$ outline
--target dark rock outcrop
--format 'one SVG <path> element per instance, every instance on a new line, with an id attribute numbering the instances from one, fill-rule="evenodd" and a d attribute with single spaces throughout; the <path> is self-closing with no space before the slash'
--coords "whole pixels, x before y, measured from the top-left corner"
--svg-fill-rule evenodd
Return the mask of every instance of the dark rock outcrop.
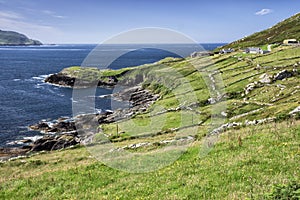
<path id="1" fill-rule="evenodd" d="M 279 72 L 274 76 L 274 80 L 281 80 L 292 77 L 294 75 L 293 72 L 291 72 L 287 70 L 283 70 Z"/>
<path id="2" fill-rule="evenodd" d="M 66 74 L 62 73 L 56 73 L 58 74 L 53 74 L 49 76 L 44 80 L 45 82 L 61 86 L 66 87 L 74 87 L 78 88 L 91 87 L 100 86 L 111 87 L 117 84 L 118 80 L 117 77 L 113 76 L 109 76 L 102 79 L 89 81 L 87 80 L 80 79 L 75 77 L 72 77 Z"/>
<path id="3" fill-rule="evenodd" d="M 51 129 L 48 124 L 49 123 L 47 123 L 43 121 L 42 121 L 38 123 L 33 125 L 30 125 L 29 128 L 33 130 L 48 132 L 48 130 L 49 130 Z"/>
<path id="4" fill-rule="evenodd" d="M 78 144 L 80 143 L 80 139 L 76 130 L 75 121 L 71 120 L 67 118 L 68 119 L 63 119 L 57 120 L 51 123 L 49 123 L 42 121 L 34 125 L 28 126 L 33 130 L 34 130 L 42 132 L 48 134 L 48 133 L 52 133 L 54 135 L 46 135 L 32 143 L 30 146 L 31 146 L 30 151 L 49 151 L 61 149 Z"/>
<path id="5" fill-rule="evenodd" d="M 53 84 L 64 86 L 73 87 L 75 82 L 75 78 L 70 77 L 60 73 L 56 74 L 53 74 L 49 76 L 45 79 L 45 83 L 46 82 Z"/>
<path id="6" fill-rule="evenodd" d="M 34 142 L 32 145 L 31 151 L 49 151 L 61 149 L 78 144 L 79 144 L 80 139 L 75 135 L 71 134 L 62 134 L 64 135 L 60 135 L 46 136 Z"/>
<path id="7" fill-rule="evenodd" d="M 69 132 L 74 131 L 76 130 L 75 123 L 76 122 L 63 121 L 62 121 L 58 122 L 59 123 L 53 125 L 51 129 L 50 128 L 49 132 Z"/>
<path id="8" fill-rule="evenodd" d="M 60 133 L 65 132 L 71 132 L 76 130 L 75 123 L 74 121 L 69 121 L 65 120 L 67 121 L 58 121 L 52 125 L 50 125 L 46 122 L 42 121 L 36 124 L 29 126 L 30 129 L 43 132 L 45 133 L 52 132 Z"/>
<path id="9" fill-rule="evenodd" d="M 139 86 L 135 86 L 137 87 L 132 87 L 125 90 L 119 93 L 114 94 L 114 95 L 112 96 L 118 100 L 125 101 L 129 101 L 131 104 L 133 109 L 135 110 L 140 108 L 141 107 L 147 107 L 159 98 L 159 95 L 153 95 L 150 91 L 143 89 Z"/>
<path id="10" fill-rule="evenodd" d="M 110 87 L 115 86 L 118 82 L 118 80 L 116 76 L 109 76 L 105 78 L 109 79 L 106 81 L 102 80 L 98 80 L 98 82 L 97 86 L 102 87 L 100 86 L 105 86 Z"/>

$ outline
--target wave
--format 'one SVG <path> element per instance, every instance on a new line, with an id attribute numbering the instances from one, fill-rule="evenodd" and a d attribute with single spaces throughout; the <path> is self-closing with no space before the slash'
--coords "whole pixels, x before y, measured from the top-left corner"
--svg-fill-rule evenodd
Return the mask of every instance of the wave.
<path id="1" fill-rule="evenodd" d="M 37 141 L 37 140 L 42 138 L 44 136 L 32 136 L 30 137 L 23 137 L 24 140 L 30 140 L 34 142 Z"/>
<path id="2" fill-rule="evenodd" d="M 45 78 L 51 75 L 52 74 L 49 75 L 41 75 L 32 77 L 28 79 L 24 79 L 24 81 L 29 82 L 39 82 L 45 85 L 48 84 L 44 82 Z M 14 80 L 15 82 L 15 79 Z"/>
<path id="3" fill-rule="evenodd" d="M 40 80 L 44 78 L 41 77 L 40 76 L 36 77 L 32 77 L 32 79 Z"/>
<path id="4" fill-rule="evenodd" d="M 40 89 L 41 88 L 45 88 L 39 84 L 35 85 L 34 84 L 34 88 Z"/>
<path id="5" fill-rule="evenodd" d="M 53 74 L 48 74 L 50 75 L 39 75 L 39 77 L 45 78 Z"/>
<path id="6" fill-rule="evenodd" d="M 36 81 L 42 81 L 47 77 L 50 75 L 38 75 L 40 76 L 36 76 L 29 78 L 31 79 L 25 79 L 25 81 L 31 81 L 29 82 Z"/>
<path id="7" fill-rule="evenodd" d="M 43 80 L 48 76 L 50 75 L 40 75 L 36 77 L 32 77 L 32 79 L 41 80 Z"/>
<path id="8" fill-rule="evenodd" d="M 104 95 L 97 96 L 95 97 L 102 98 L 108 98 L 112 97 L 112 94 L 106 94 Z"/>
<path id="9" fill-rule="evenodd" d="M 95 108 L 95 113 L 97 114 L 101 114 L 102 113 L 102 109 L 99 109 Z"/>

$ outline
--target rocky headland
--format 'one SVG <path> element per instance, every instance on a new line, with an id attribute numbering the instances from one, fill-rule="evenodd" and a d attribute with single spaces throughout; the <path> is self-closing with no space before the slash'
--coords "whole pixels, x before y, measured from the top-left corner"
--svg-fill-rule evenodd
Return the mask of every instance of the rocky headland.
<path id="1" fill-rule="evenodd" d="M 70 67 L 63 70 L 61 72 L 49 75 L 44 81 L 48 83 L 64 87 L 80 88 L 95 87 L 95 86 L 102 87 L 113 87 L 119 82 L 119 78 L 129 71 L 129 69 L 121 70 L 103 70 L 103 71 L 96 68 L 88 67 L 83 67 L 73 66 L 75 67 Z"/>
<path id="2" fill-rule="evenodd" d="M 74 77 L 70 76 L 67 74 L 62 73 L 59 73 L 48 76 L 45 80 L 45 82 L 60 86 L 67 87 L 73 87 L 80 88 L 96 86 L 104 86 L 113 87 L 118 81 L 118 79 L 114 76 L 112 76 L 104 77 L 108 79 L 106 80 L 87 80 Z"/>
<path id="3" fill-rule="evenodd" d="M 30 39 L 26 36 L 23 34 L 18 33 L 13 31 L 6 31 L 0 30 L 0 46 L 20 46 L 37 45 L 42 45 L 41 41 Z"/>

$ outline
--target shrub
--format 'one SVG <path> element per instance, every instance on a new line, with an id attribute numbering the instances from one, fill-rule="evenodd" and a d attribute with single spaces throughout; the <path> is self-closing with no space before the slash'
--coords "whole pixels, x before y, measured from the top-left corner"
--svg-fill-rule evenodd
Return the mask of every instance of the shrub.
<path id="1" fill-rule="evenodd" d="M 267 199 L 274 199 L 278 200 L 282 199 L 291 200 L 299 200 L 300 198 L 300 183 L 296 181 L 291 181 L 290 183 L 286 184 L 278 184 L 274 185 L 270 193 L 266 195 Z"/>
<path id="2" fill-rule="evenodd" d="M 289 115 L 285 113 L 281 113 L 277 115 L 275 121 L 277 122 L 281 122 L 290 118 L 290 115 Z"/>
<path id="3" fill-rule="evenodd" d="M 295 118 L 296 120 L 300 120 L 300 112 L 299 112 L 295 114 Z"/>

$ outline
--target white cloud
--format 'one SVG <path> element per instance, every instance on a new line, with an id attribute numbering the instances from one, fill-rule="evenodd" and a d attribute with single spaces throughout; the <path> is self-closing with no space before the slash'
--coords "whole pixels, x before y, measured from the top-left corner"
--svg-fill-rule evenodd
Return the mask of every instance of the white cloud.
<path id="1" fill-rule="evenodd" d="M 58 38 L 62 35 L 61 31 L 54 27 L 28 22 L 26 20 L 23 16 L 17 13 L 5 11 L 0 11 L 0 20 L 1 30 L 5 30 L 16 31 L 24 34 L 28 36 L 29 38 L 41 40 L 43 42 L 53 42 L 48 38 L 49 36 L 54 37 L 58 37 Z"/>
<path id="2" fill-rule="evenodd" d="M 274 11 L 270 9 L 263 9 L 255 13 L 255 15 L 262 15 L 260 16 L 265 15 L 272 13 Z"/>
<path id="3" fill-rule="evenodd" d="M 58 15 L 54 12 L 49 10 L 42 10 L 41 12 L 44 14 L 51 16 L 51 17 L 63 19 L 67 17 L 66 16 Z"/>
<path id="4" fill-rule="evenodd" d="M 19 19 L 23 18 L 22 16 L 17 13 L 8 11 L 0 11 L 0 20 L 1 18 L 14 19 Z"/>

